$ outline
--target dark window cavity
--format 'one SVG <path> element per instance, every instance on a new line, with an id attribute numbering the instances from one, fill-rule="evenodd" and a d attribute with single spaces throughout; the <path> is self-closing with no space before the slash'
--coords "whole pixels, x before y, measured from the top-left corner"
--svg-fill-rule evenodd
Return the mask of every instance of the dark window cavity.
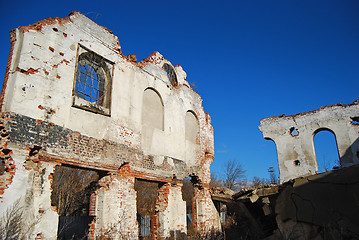
<path id="1" fill-rule="evenodd" d="M 290 135 L 294 137 L 299 135 L 299 132 L 296 128 L 292 127 L 291 126 L 289 133 L 290 131 Z"/>
<path id="2" fill-rule="evenodd" d="M 172 66 L 168 64 L 164 64 L 163 67 L 164 71 L 165 70 L 170 81 L 173 86 L 177 86 L 177 84 L 178 84 L 176 75 L 175 71 Z"/>
<path id="3" fill-rule="evenodd" d="M 359 126 L 359 117 L 351 117 L 351 124 L 357 126 Z"/>

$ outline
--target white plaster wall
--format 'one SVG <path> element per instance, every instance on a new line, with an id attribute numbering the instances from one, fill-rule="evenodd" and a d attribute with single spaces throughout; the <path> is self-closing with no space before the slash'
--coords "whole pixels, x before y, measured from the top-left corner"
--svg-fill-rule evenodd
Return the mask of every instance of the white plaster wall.
<path id="1" fill-rule="evenodd" d="M 179 231 L 187 233 L 186 214 L 186 202 L 182 198 L 182 189 L 180 185 L 174 186 L 169 187 L 168 199 L 164 200 L 167 204 L 164 211 L 159 211 L 159 219 L 160 233 L 162 233 L 162 237 L 169 237 L 171 231 Z"/>
<path id="2" fill-rule="evenodd" d="M 327 106 L 315 111 L 300 114 L 292 116 L 286 116 L 269 118 L 261 120 L 260 130 L 262 131 L 265 138 L 271 139 L 276 143 L 280 173 L 281 183 L 297 177 L 314 174 L 318 172 L 318 166 L 315 153 L 315 148 L 313 140 L 316 132 L 321 129 L 330 129 L 335 135 L 342 167 L 346 167 L 359 163 L 358 155 L 357 154 L 359 147 L 358 138 L 359 140 L 359 126 L 353 125 L 351 117 L 355 117 L 359 116 L 359 108 L 358 101 L 352 104 L 344 105 Z M 298 129 L 299 136 L 291 136 L 289 132 L 291 127 Z M 301 166 L 294 166 L 294 160 L 300 160 Z"/>
<path id="3" fill-rule="evenodd" d="M 112 176 L 104 177 L 100 182 L 101 188 L 97 191 L 96 202 L 96 210 L 95 237 L 100 238 L 101 234 L 110 234 L 111 239 L 136 239 L 138 236 L 138 225 L 136 219 L 136 193 L 134 189 L 134 179 L 131 179 L 119 176 L 114 177 Z"/>
<path id="4" fill-rule="evenodd" d="M 58 221 L 58 215 L 56 211 L 51 207 L 51 191 L 52 193 L 51 181 L 49 175 L 54 172 L 55 164 L 47 162 L 48 163 L 42 163 L 42 167 L 45 168 L 45 173 L 43 176 L 44 181 L 43 185 L 38 191 L 34 193 L 34 199 L 33 203 L 34 211 L 34 215 L 37 222 L 36 222 L 34 230 L 34 238 L 36 233 L 42 233 L 43 239 L 57 239 Z M 43 209 L 44 213 L 40 213 Z"/>
<path id="5" fill-rule="evenodd" d="M 186 123 L 185 132 L 186 140 L 185 144 L 186 148 L 186 161 L 191 163 L 194 164 L 199 151 L 199 140 L 200 142 L 199 135 L 199 124 L 197 119 L 193 113 L 188 111 L 186 114 L 186 118 L 185 123 Z"/>
<path id="6" fill-rule="evenodd" d="M 3 112 L 10 112 L 49 122 L 97 139 L 105 139 L 126 145 L 143 151 L 149 155 L 154 155 L 155 164 L 162 164 L 164 156 L 168 156 L 169 164 L 173 165 L 172 158 L 186 161 L 189 166 L 200 164 L 205 151 L 214 154 L 213 131 L 209 117 L 204 113 L 200 96 L 190 88 L 186 78 L 186 74 L 180 66 L 173 67 L 177 73 L 178 87 L 173 87 L 161 65 L 165 63 L 173 65 L 157 51 L 148 58 L 148 63 L 144 65 L 131 63 L 118 51 L 120 48 L 117 37 L 79 13 L 72 14 L 69 21 L 59 21 L 55 20 L 51 23 L 39 23 L 41 30 L 30 27 L 21 27 L 15 30 L 16 39 L 7 84 L 4 90 L 4 99 Z M 0 214 L 20 196 L 28 211 L 27 219 L 36 218 L 32 238 L 41 232 L 44 239 L 56 239 L 58 220 L 57 213 L 51 209 L 51 182 L 48 174 L 53 172 L 55 164 L 42 162 L 40 170 L 45 169 L 43 186 L 35 185 L 35 170 L 25 170 L 24 165 L 29 150 L 20 151 L 17 146 L 11 146 L 17 170 L 10 187 L 4 191 Z M 114 63 L 111 97 L 111 117 L 73 107 L 73 90 L 78 49 L 79 44 Z M 136 206 L 136 195 L 131 182 L 123 178 L 116 178 L 106 188 L 101 188 L 96 198 L 97 224 L 96 229 L 107 227 L 126 218 L 124 225 L 115 225 L 124 233 L 132 234 L 131 239 L 137 239 Z M 155 129 L 148 149 L 143 144 L 143 123 L 141 118 L 143 106 L 143 91 L 150 87 L 156 89 L 162 98 L 164 109 L 164 117 L 163 130 Z M 170 190 L 166 215 L 166 231 L 179 230 L 186 232 L 186 204 L 182 199 L 181 188 L 177 186 Z M 200 134 L 199 138 L 200 146 L 185 141 L 185 117 L 188 110 L 193 111 L 197 116 L 199 124 Z M 46 154 L 57 155 L 56 149 L 46 149 Z M 199 165 L 199 174 L 203 174 L 203 165 Z M 209 178 L 209 162 L 205 167 Z M 60 156 L 71 160 L 69 155 Z"/>
<path id="7" fill-rule="evenodd" d="M 39 170 L 41 173 L 45 168 L 45 173 L 42 177 L 44 183 L 39 185 L 40 177 L 36 175 L 35 170 L 26 170 L 25 168 L 26 156 L 28 152 L 19 150 L 14 146 L 10 146 L 13 152 L 13 160 L 15 161 L 16 171 L 10 187 L 6 189 L 2 196 L 2 200 L 0 204 L 0 216 L 4 216 L 9 209 L 18 201 L 20 210 L 23 211 L 23 217 L 22 230 L 29 239 L 35 239 L 37 234 L 41 233 L 44 239 L 56 239 L 57 235 L 58 219 L 57 213 L 51 206 L 51 180 L 49 177 L 54 170 L 55 164 L 51 163 L 41 163 Z"/>
<path id="8" fill-rule="evenodd" d="M 17 29 L 15 47 L 8 83 L 5 94 L 4 107 L 3 111 L 8 111 L 47 121 L 98 139 L 106 139 L 128 145 L 142 150 L 141 136 L 143 132 L 141 116 L 142 116 L 143 93 L 146 88 L 151 87 L 160 93 L 164 106 L 164 130 L 160 132 L 155 132 L 151 149 L 145 149 L 146 154 L 172 157 L 177 159 L 186 160 L 185 128 L 185 115 L 188 110 L 194 111 L 199 117 L 204 115 L 201 98 L 189 86 L 185 79 L 187 75 L 179 65 L 174 68 L 177 74 L 178 82 L 178 88 L 172 87 L 165 71 L 161 69 L 162 65 L 167 62 L 160 53 L 154 53 L 147 64 L 142 69 L 127 60 L 117 52 L 119 48 L 117 37 L 79 13 L 76 13 L 70 17 L 71 21 L 62 24 L 56 23 L 42 26 L 42 31 Z M 73 99 L 72 95 L 75 73 L 78 43 L 114 63 L 112 86 L 111 117 L 98 114 L 72 107 Z M 202 138 L 206 139 L 213 151 L 213 133 L 210 126 L 204 121 L 200 121 Z M 19 69 L 26 71 L 33 68 L 36 72 L 28 75 L 21 73 Z M 48 114 L 46 109 L 53 109 L 55 114 Z M 45 110 L 39 108 L 40 104 Z M 121 133 L 126 136 L 122 138 Z M 57 33 L 53 28 L 58 29 Z"/>
<path id="9" fill-rule="evenodd" d="M 171 190 L 168 201 L 169 201 L 169 204 L 168 208 L 170 217 L 170 229 L 173 231 L 179 230 L 186 233 L 187 228 L 186 219 L 186 203 L 182 198 L 182 190 L 181 186 L 175 186 L 177 187 L 172 187 Z"/>

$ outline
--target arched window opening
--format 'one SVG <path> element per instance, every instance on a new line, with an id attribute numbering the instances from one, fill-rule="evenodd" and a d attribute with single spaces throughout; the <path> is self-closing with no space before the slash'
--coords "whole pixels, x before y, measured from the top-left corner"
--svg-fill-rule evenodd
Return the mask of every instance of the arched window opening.
<path id="1" fill-rule="evenodd" d="M 99 55 L 81 46 L 80 45 L 79 51 L 79 55 L 77 65 L 77 69 L 74 87 L 74 106 L 95 112 L 100 113 L 106 114 L 110 114 L 111 89 L 112 81 L 112 75 L 113 63 L 105 59 Z"/>
<path id="2" fill-rule="evenodd" d="M 164 129 L 164 108 L 162 100 L 159 94 L 155 90 L 151 88 L 147 88 L 144 92 L 143 98 L 142 117 L 142 123 L 147 127 L 155 128 L 159 129 L 163 131 Z"/>
<path id="3" fill-rule="evenodd" d="M 340 167 L 340 161 L 335 134 L 330 130 L 328 129 L 319 129 L 314 133 L 314 137 L 313 142 L 314 140 L 315 153 L 317 161 L 318 167 L 318 173 L 326 172 Z"/>
<path id="4" fill-rule="evenodd" d="M 186 128 L 185 129 L 185 135 L 186 139 L 194 144 L 199 144 L 199 136 L 198 138 L 199 130 L 199 125 L 198 120 L 194 112 L 191 111 L 187 111 L 186 113 L 185 124 Z"/>
<path id="5" fill-rule="evenodd" d="M 175 71 L 172 66 L 168 64 L 164 64 L 163 67 L 164 71 L 165 70 L 170 81 L 173 86 L 177 86 L 177 84 L 178 84 L 176 75 Z"/>
<path id="6" fill-rule="evenodd" d="M 269 141 L 265 141 L 263 147 L 260 151 L 264 152 L 267 157 L 266 164 L 260 167 L 266 168 L 269 175 L 270 183 L 273 184 L 278 184 L 279 182 L 279 175 L 280 175 L 278 163 L 277 149 L 275 141 L 271 138 L 265 137 L 266 138 L 264 139 Z"/>
<path id="7" fill-rule="evenodd" d="M 102 72 L 100 69 L 95 70 L 95 68 L 89 65 L 79 65 L 79 66 L 75 90 L 75 94 L 79 97 L 93 103 L 94 102 L 101 106 L 103 103 L 104 83 L 104 79 L 103 74 L 99 73 Z"/>

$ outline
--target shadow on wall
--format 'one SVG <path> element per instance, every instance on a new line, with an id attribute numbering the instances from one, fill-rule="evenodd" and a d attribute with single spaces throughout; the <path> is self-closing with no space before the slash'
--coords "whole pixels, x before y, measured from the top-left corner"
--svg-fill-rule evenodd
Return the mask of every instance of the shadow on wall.
<path id="1" fill-rule="evenodd" d="M 325 173 L 296 179 L 283 185 L 280 190 L 274 206 L 278 227 L 283 238 L 286 239 L 296 239 L 296 236 L 305 236 L 305 239 L 312 239 L 318 237 L 318 239 L 359 239 L 359 208 L 358 204 L 359 194 L 359 164 L 349 167 L 335 170 Z"/>
<path id="2" fill-rule="evenodd" d="M 346 151 L 344 155 L 340 158 L 340 163 L 342 167 L 346 167 L 349 164 L 359 164 L 359 138 L 357 138 L 353 143 Z"/>

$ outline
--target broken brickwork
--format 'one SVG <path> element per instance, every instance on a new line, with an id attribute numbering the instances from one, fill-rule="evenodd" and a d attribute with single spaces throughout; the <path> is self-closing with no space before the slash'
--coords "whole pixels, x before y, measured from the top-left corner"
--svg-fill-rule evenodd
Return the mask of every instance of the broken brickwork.
<path id="1" fill-rule="evenodd" d="M 221 225 L 220 224 L 220 218 L 216 209 L 212 207 L 213 203 L 211 197 L 210 190 L 207 188 L 195 188 L 194 199 L 196 203 L 193 211 L 193 219 L 197 230 L 198 229 L 199 230 L 201 234 L 205 235 L 207 232 L 211 231 L 213 226 Z M 210 213 L 212 214 L 207 214 Z"/>
<path id="2" fill-rule="evenodd" d="M 318 173 L 318 167 L 313 140 L 314 136 L 319 132 L 325 130 L 332 132 L 335 136 L 339 154 L 339 159 L 341 167 L 346 167 L 359 163 L 359 100 L 353 103 L 345 105 L 340 104 L 322 107 L 317 110 L 289 116 L 282 115 L 276 117 L 272 117 L 261 120 L 260 129 L 263 133 L 264 138 L 275 142 L 277 149 L 281 183 L 301 176 L 312 175 Z"/>
<path id="3" fill-rule="evenodd" d="M 98 236 L 107 237 L 115 239 L 134 239 L 138 238 L 138 225 L 136 221 L 136 193 L 134 189 L 135 177 L 131 174 L 129 166 L 124 165 L 117 174 L 104 177 L 99 182 L 100 187 L 91 197 L 92 202 L 94 209 L 92 213 L 96 218 L 96 219 L 91 230 L 90 238 L 94 239 Z"/>
<path id="4" fill-rule="evenodd" d="M 155 52 L 145 60 L 138 62 L 135 55 L 123 56 L 118 38 L 107 29 L 98 25 L 77 11 L 64 18 L 49 18 L 29 26 L 16 28 L 10 32 L 11 47 L 2 92 L 0 97 L 1 117 L 0 214 L 2 214 L 18 200 L 29 225 L 27 231 L 31 238 L 55 239 L 59 231 L 58 226 L 58 205 L 51 202 L 53 182 L 56 165 L 101 172 L 99 181 L 91 185 L 92 191 L 81 196 L 91 195 L 88 200 L 90 207 L 85 212 L 94 217 L 89 227 L 89 238 L 94 239 L 105 237 L 116 239 L 136 239 L 139 235 L 139 225 L 136 214 L 136 193 L 134 185 L 136 179 L 155 182 L 160 186 L 156 202 L 156 212 L 151 221 L 151 233 L 154 239 L 166 238 L 175 232 L 186 233 L 186 204 L 182 199 L 182 180 L 189 176 L 198 180 L 196 184 L 198 190 L 193 201 L 197 229 L 205 235 L 206 229 L 219 229 L 218 215 L 209 195 L 210 167 L 214 155 L 213 130 L 209 114 L 204 112 L 201 99 L 186 80 L 186 74 L 180 65 L 174 66 L 159 53 Z"/>
<path id="5" fill-rule="evenodd" d="M 156 202 L 156 213 L 155 217 L 157 226 L 156 225 L 157 232 L 155 233 L 159 236 L 170 236 L 171 230 L 172 232 L 179 231 L 185 233 L 187 232 L 186 224 L 186 204 L 183 200 L 181 191 L 182 187 L 180 184 L 173 184 L 167 183 L 159 189 L 159 193 Z"/>
<path id="6" fill-rule="evenodd" d="M 11 156 L 12 152 L 12 150 L 7 147 L 9 139 L 9 135 L 5 129 L 3 121 L 1 121 L 0 125 L 1 133 L 0 158 L 1 159 L 0 166 L 0 199 L 1 199 L 4 192 L 12 182 L 16 169 L 15 163 Z"/>

